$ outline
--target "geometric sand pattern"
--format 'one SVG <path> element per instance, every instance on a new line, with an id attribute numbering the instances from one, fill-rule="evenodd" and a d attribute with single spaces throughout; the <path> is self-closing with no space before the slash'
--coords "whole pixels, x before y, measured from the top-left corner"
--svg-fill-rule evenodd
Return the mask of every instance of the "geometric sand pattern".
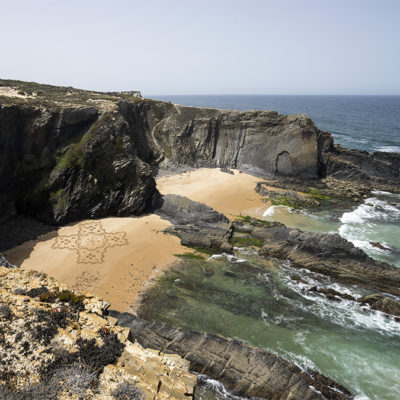
<path id="1" fill-rule="evenodd" d="M 55 249 L 68 249 L 77 251 L 78 255 L 78 263 L 90 263 L 94 264 L 103 262 L 106 249 L 110 247 L 126 245 L 128 244 L 125 232 L 108 233 L 104 229 L 101 222 L 96 221 L 92 222 L 84 222 L 78 225 L 78 233 L 71 235 L 64 235 L 58 236 L 52 246 Z"/>

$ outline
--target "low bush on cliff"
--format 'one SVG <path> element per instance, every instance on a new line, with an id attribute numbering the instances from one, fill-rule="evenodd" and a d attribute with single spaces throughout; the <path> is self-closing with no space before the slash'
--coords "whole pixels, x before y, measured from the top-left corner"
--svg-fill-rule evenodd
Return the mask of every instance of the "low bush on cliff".
<path id="1" fill-rule="evenodd" d="M 78 310 L 83 310 L 84 308 L 83 300 L 86 298 L 84 295 L 76 295 L 74 292 L 67 290 L 60 291 L 44 292 L 39 296 L 39 300 L 43 302 L 53 303 L 57 300 L 70 304 L 71 308 Z"/>
<path id="2" fill-rule="evenodd" d="M 126 381 L 122 383 L 118 385 L 118 387 L 111 392 L 111 394 L 115 400 L 143 400 L 144 398 L 143 394 L 139 388 L 133 383 L 131 383 Z"/>

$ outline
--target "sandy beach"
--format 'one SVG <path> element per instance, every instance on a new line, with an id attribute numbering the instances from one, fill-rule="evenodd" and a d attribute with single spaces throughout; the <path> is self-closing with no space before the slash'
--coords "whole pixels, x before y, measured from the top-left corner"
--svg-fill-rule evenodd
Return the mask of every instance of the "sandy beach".
<path id="1" fill-rule="evenodd" d="M 165 269 L 178 259 L 174 255 L 191 250 L 181 245 L 178 238 L 161 232 L 171 224 L 155 215 L 148 215 L 143 217 L 109 218 L 82 221 L 63 227 L 43 236 L 36 241 L 31 241 L 6 252 L 9 261 L 26 269 L 41 271 L 74 288 L 101 296 L 112 304 L 112 308 L 121 311 L 135 312 L 137 303 L 143 290 L 159 272 Z M 162 194 L 174 193 L 186 196 L 193 200 L 203 202 L 230 217 L 241 214 L 261 217 L 267 206 L 253 189 L 259 179 L 234 170 L 234 175 L 222 172 L 218 169 L 201 169 L 191 172 L 157 179 L 157 187 Z"/>
<path id="2" fill-rule="evenodd" d="M 256 185 L 261 179 L 245 173 L 241 173 L 237 170 L 232 170 L 233 174 L 222 172 L 218 169 L 212 169 L 202 168 L 190 172 L 157 179 L 157 188 L 163 194 L 178 194 L 206 204 L 230 218 L 234 217 L 241 214 L 261 218 L 268 206 L 254 190 Z"/>

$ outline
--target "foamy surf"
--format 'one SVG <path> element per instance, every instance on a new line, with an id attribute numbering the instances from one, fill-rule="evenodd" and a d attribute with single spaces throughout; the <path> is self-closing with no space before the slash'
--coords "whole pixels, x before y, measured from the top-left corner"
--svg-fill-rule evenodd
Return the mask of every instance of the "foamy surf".
<path id="1" fill-rule="evenodd" d="M 363 203 L 353 210 L 344 213 L 340 218 L 341 225 L 338 230 L 340 235 L 351 242 L 357 247 L 363 250 L 372 257 L 400 266 L 400 257 L 398 256 L 400 245 L 400 196 L 388 192 L 380 191 L 373 191 L 374 197 L 367 198 Z"/>

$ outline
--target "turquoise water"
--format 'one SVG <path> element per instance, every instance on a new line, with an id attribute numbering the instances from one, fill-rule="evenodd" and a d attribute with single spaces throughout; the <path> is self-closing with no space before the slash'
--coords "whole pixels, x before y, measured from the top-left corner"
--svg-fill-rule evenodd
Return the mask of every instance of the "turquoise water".
<path id="1" fill-rule="evenodd" d="M 141 309 L 142 316 L 147 319 L 155 319 L 196 330 L 218 333 L 228 337 L 235 337 L 277 353 L 306 370 L 317 370 L 333 378 L 353 392 L 359 399 L 382 400 L 400 400 L 400 323 L 382 313 L 360 307 L 358 303 L 348 300 L 332 301 L 317 293 L 306 291 L 312 287 L 331 288 L 356 298 L 373 292 L 353 285 L 337 284 L 327 277 L 305 270 L 295 270 L 289 263 L 276 260 L 266 260 L 257 256 L 255 251 L 237 248 L 234 257 L 226 254 L 218 254 L 201 261 L 187 260 L 164 276 L 149 293 L 149 297 Z M 400 266 L 400 196 L 384 192 L 374 192 L 363 203 L 348 210 L 299 211 L 282 206 L 275 206 L 266 211 L 263 219 L 282 222 L 291 227 L 309 231 L 338 233 L 366 251 L 371 257 Z M 200 386 L 197 399 L 202 400 L 235 399 L 218 382 L 208 379 Z M 208 278 L 203 273 L 205 267 L 213 269 L 214 274 Z M 293 276 L 301 277 L 306 283 L 299 283 Z"/>
<path id="2" fill-rule="evenodd" d="M 157 286 L 150 290 L 145 304 L 141 309 L 141 316 L 150 319 L 155 319 L 196 330 L 208 331 L 242 339 L 254 345 L 266 348 L 294 362 L 306 370 L 318 370 L 341 383 L 362 399 L 396 400 L 400 398 L 400 324 L 378 312 L 368 310 L 349 300 L 330 301 L 320 294 L 305 290 L 316 285 L 323 288 L 329 288 L 358 297 L 371 292 L 354 286 L 334 283 L 329 278 L 304 270 L 300 271 L 291 267 L 290 263 L 281 263 L 275 260 L 265 260 L 244 249 L 236 249 L 234 258 L 228 255 L 217 255 L 202 261 L 185 261 L 161 278 Z M 218 392 L 198 397 L 204 399 L 230 398 Z M 203 270 L 205 266 L 213 270 L 213 276 L 205 276 Z M 295 275 L 299 276 L 309 284 L 299 283 L 291 279 Z"/>
<path id="3" fill-rule="evenodd" d="M 294 362 L 304 369 L 316 369 L 333 378 L 353 392 L 357 399 L 384 400 L 400 400 L 400 324 L 378 312 L 372 311 L 348 300 L 329 301 L 321 294 L 306 291 L 311 287 L 329 288 L 358 297 L 370 292 L 355 286 L 334 283 L 329 278 L 304 270 L 294 270 L 289 263 L 280 263 L 276 260 L 263 260 L 243 249 L 236 249 L 236 259 L 223 254 L 204 261 L 186 261 L 163 277 L 149 293 L 149 298 L 141 311 L 146 318 L 152 318 L 192 329 L 218 333 L 230 337 L 235 337 L 268 349 Z M 375 151 L 400 151 L 400 96 L 163 96 L 158 99 L 185 105 L 242 110 L 253 109 L 275 110 L 282 114 L 307 113 L 319 128 L 331 132 L 337 142 L 347 147 Z M 400 267 L 400 196 L 382 192 L 374 192 L 363 204 L 347 210 L 298 211 L 277 205 L 266 212 L 264 219 L 281 222 L 291 227 L 308 231 L 338 233 L 374 258 Z M 196 395 L 197 400 L 237 399 L 226 391 L 218 382 L 205 378 Z M 304 285 L 290 278 L 296 274 L 309 283 Z M 205 265 L 215 272 L 207 278 L 203 272 Z"/>
<path id="4" fill-rule="evenodd" d="M 387 151 L 400 152 L 400 96 L 334 96 L 248 95 L 189 95 L 182 95 L 178 96 L 170 95 L 150 96 L 149 97 L 184 105 L 192 106 L 242 110 L 274 110 L 282 114 L 304 113 L 310 117 L 320 129 L 325 130 L 333 134 L 335 141 L 346 147 L 374 151 Z"/>

